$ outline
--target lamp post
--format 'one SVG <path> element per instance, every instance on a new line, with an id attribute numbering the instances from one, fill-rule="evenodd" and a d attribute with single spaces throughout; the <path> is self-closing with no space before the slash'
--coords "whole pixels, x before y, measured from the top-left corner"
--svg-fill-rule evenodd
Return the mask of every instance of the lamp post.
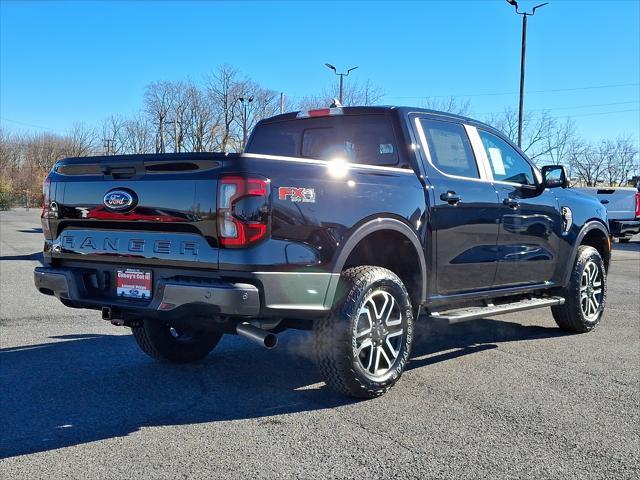
<path id="1" fill-rule="evenodd" d="M 522 16 L 522 36 L 521 59 L 520 85 L 519 98 L 518 127 L 518 146 L 521 147 L 522 143 L 523 107 L 524 109 L 524 92 L 525 70 L 526 43 L 527 27 L 527 17 L 535 14 L 536 10 L 548 4 L 548 2 L 534 6 L 531 12 L 520 11 L 518 7 L 518 2 L 515 0 L 505 0 L 510 4 L 514 6 L 516 13 Z"/>
<path id="2" fill-rule="evenodd" d="M 339 101 L 341 105 L 343 102 L 343 78 L 349 75 L 350 72 L 358 68 L 358 66 L 353 67 L 348 69 L 346 73 L 338 73 L 336 67 L 330 64 L 326 63 L 324 65 L 334 71 L 334 74 L 340 77 L 339 82 Z"/>
<path id="3" fill-rule="evenodd" d="M 247 124 L 248 126 L 247 110 L 248 106 L 254 99 L 253 95 L 247 98 L 245 97 L 239 97 L 238 99 L 243 107 L 243 120 L 242 124 L 243 132 L 243 141 L 242 145 L 243 151 L 247 141 Z"/>

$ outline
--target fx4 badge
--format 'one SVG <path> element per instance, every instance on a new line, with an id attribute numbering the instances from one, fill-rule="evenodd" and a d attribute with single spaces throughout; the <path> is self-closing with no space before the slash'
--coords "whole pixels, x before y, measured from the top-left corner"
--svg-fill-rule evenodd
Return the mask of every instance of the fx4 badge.
<path id="1" fill-rule="evenodd" d="M 315 203 L 316 200 L 315 189 L 311 188 L 297 187 L 279 187 L 278 196 L 280 200 L 289 200 L 295 202 Z"/>

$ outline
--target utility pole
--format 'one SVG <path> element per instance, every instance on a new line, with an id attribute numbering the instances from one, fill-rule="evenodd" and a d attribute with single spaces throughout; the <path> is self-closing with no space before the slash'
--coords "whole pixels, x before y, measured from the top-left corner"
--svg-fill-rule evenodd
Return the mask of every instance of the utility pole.
<path id="1" fill-rule="evenodd" d="M 540 4 L 534 7 L 530 13 L 519 10 L 517 0 L 507 0 L 507 2 L 515 7 L 516 14 L 522 15 L 522 36 L 521 57 L 520 80 L 519 101 L 518 124 L 518 142 L 517 140 L 518 147 L 522 147 L 522 132 L 524 108 L 524 95 L 525 73 L 526 42 L 527 34 L 527 17 L 535 14 L 536 9 L 540 8 L 548 4 L 548 2 Z"/>
<path id="2" fill-rule="evenodd" d="M 333 70 L 335 75 L 339 76 L 339 103 L 342 104 L 343 102 L 343 81 L 344 77 L 348 76 L 350 72 L 358 68 L 358 66 L 353 67 L 348 69 L 346 73 L 338 73 L 336 67 L 330 64 L 326 63 L 325 62 L 325 66 L 332 70 Z"/>
<path id="3" fill-rule="evenodd" d="M 109 156 L 113 154 L 113 146 L 114 140 L 112 139 L 103 139 L 103 145 L 105 149 L 105 155 Z"/>
<path id="4" fill-rule="evenodd" d="M 238 98 L 243 107 L 243 119 L 242 123 L 243 135 L 242 147 L 243 151 L 246 145 L 248 134 L 248 114 L 247 109 L 250 103 L 253 102 L 254 98 L 253 96 L 247 97 L 249 98 L 243 97 Z"/>
<path id="5" fill-rule="evenodd" d="M 284 112 L 284 95 L 282 91 L 280 94 L 280 114 L 283 114 Z"/>

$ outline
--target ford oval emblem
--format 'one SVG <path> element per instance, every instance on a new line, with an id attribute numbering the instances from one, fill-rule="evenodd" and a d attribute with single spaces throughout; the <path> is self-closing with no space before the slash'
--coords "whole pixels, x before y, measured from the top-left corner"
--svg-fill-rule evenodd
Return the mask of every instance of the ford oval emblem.
<path id="1" fill-rule="evenodd" d="M 106 207 L 111 210 L 123 211 L 133 207 L 135 202 L 134 194 L 128 191 L 120 189 L 115 189 L 107 192 L 104 197 L 103 202 Z"/>

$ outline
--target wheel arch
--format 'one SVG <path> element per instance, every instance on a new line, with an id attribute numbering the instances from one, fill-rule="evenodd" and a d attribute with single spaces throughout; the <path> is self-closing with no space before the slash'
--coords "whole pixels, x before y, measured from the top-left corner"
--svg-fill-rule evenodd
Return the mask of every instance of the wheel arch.
<path id="1" fill-rule="evenodd" d="M 423 247 L 415 231 L 406 223 L 396 218 L 384 217 L 377 218 L 366 221 L 356 228 L 344 243 L 334 263 L 332 279 L 328 289 L 325 304 L 331 307 L 339 279 L 339 275 L 349 264 L 367 242 L 374 242 L 382 236 L 398 240 L 402 239 L 407 246 L 405 253 L 413 252 L 417 261 L 417 270 L 419 278 L 416 285 L 405 285 L 408 289 L 413 290 L 412 299 L 417 302 L 416 307 L 426 301 L 427 283 L 427 267 Z M 393 268 L 389 268 L 390 261 L 374 261 L 367 264 L 388 268 L 398 274 Z M 403 275 L 399 274 L 399 276 L 404 282 Z"/>
<path id="2" fill-rule="evenodd" d="M 609 267 L 611 252 L 609 231 L 606 225 L 599 220 L 593 219 L 586 222 L 577 235 L 570 255 L 567 261 L 563 281 L 563 285 L 568 285 L 578 249 L 582 245 L 588 245 L 596 248 L 602 257 L 607 271 Z"/>

